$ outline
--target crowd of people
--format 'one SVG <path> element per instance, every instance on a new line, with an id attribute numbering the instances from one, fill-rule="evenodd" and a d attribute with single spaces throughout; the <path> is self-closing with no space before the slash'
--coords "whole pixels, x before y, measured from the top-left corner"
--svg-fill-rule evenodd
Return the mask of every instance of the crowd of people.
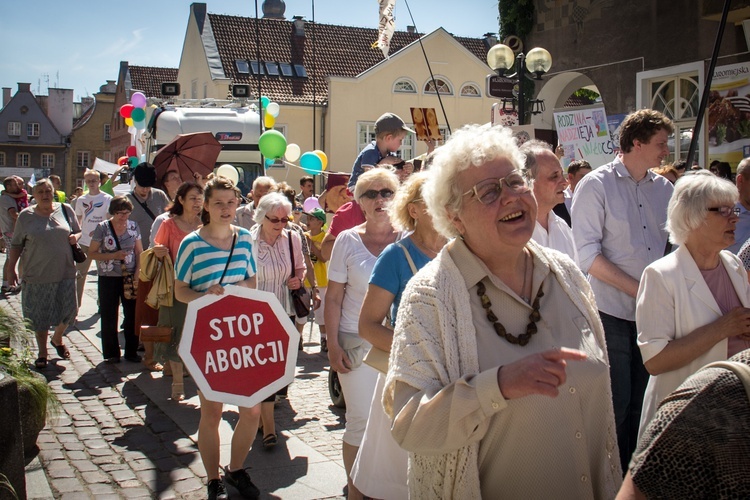
<path id="1" fill-rule="evenodd" d="M 222 295 L 228 283 L 271 292 L 300 331 L 309 319 L 295 311 L 291 292 L 304 290 L 321 333 L 321 347 L 338 375 L 347 408 L 342 450 L 349 498 L 453 498 L 534 497 L 631 498 L 670 490 L 663 470 L 689 469 L 679 455 L 700 457 L 700 440 L 679 440 L 670 434 L 681 390 L 693 400 L 720 391 L 704 389 L 705 380 L 731 381 L 732 375 L 699 372 L 704 365 L 733 358 L 747 365 L 750 334 L 750 159 L 738 165 L 735 182 L 709 170 L 687 169 L 684 161 L 663 167 L 673 123 L 659 112 L 645 109 L 628 114 L 621 127 L 619 156 L 597 169 L 582 160 L 571 162 L 566 173 L 552 145 L 535 139 L 519 145 L 508 128 L 465 125 L 417 166 L 395 155 L 410 130 L 398 116 L 388 112 L 376 122 L 376 139 L 359 154 L 351 176 L 331 173 L 314 209 L 303 208 L 314 193 L 314 179 L 302 177 L 299 192 L 269 177 L 255 178 L 246 204 L 235 184 L 222 176 L 194 182 L 169 171 L 161 180 L 148 162 L 135 167 L 132 192 L 114 197 L 103 191 L 99 172 L 85 171 L 86 192 L 76 196 L 74 210 L 49 179 L 35 183 L 31 207 L 21 178 L 6 177 L 0 201 L 0 224 L 9 254 L 3 273 L 2 293 L 17 293 L 21 284 L 23 312 L 36 333 L 39 370 L 48 364 L 47 337 L 61 359 L 69 357 L 62 333 L 75 320 L 90 262 L 96 262 L 103 359 L 109 363 L 142 362 L 146 369 L 172 375 L 172 401 L 184 400 L 184 368 L 178 351 L 188 303 L 207 294 Z M 261 495 L 243 465 L 258 430 L 266 450 L 278 445 L 273 402 L 288 395 L 285 387 L 253 407 L 241 408 L 231 443 L 231 461 L 221 470 L 219 428 L 223 405 L 200 394 L 198 446 L 207 474 L 209 499 L 227 498 L 222 477 L 248 499 Z M 748 403 L 740 413 L 691 422 L 704 434 L 724 436 L 745 451 L 750 438 L 735 431 L 746 428 Z M 747 460 L 726 461 L 729 497 L 750 495 L 750 479 L 732 470 Z M 171 341 L 139 345 L 139 331 L 146 326 L 170 327 Z M 164 286 L 175 291 L 155 309 L 150 289 Z M 77 263 L 68 247 L 78 244 L 87 256 Z M 156 267 L 168 270 L 163 282 L 145 271 Z M 723 477 L 703 459 L 701 473 Z M 121 326 L 125 341 L 122 351 L 117 337 Z M 722 410 L 708 403 L 707 415 Z"/>

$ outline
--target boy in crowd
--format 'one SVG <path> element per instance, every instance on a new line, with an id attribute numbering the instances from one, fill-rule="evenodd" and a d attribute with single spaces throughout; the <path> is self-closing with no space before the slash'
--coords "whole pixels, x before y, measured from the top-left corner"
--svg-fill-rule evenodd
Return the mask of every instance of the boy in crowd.
<path id="1" fill-rule="evenodd" d="M 352 192 L 359 176 L 365 171 L 365 167 L 373 167 L 381 162 L 383 158 L 397 151 L 401 146 L 404 138 L 407 132 L 415 133 L 413 129 L 408 128 L 400 117 L 393 113 L 385 113 L 376 121 L 375 126 L 376 140 L 364 147 L 358 156 L 354 163 L 351 176 L 347 188 Z"/>

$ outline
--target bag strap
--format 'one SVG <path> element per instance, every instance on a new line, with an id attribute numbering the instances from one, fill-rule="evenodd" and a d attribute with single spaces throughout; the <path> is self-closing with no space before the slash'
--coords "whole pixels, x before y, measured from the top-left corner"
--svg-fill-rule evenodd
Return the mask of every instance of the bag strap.
<path id="1" fill-rule="evenodd" d="M 118 237 L 117 236 L 113 226 L 111 220 L 108 220 L 107 223 L 112 234 L 118 251 L 122 249 L 121 248 Z"/>
<path id="2" fill-rule="evenodd" d="M 703 367 L 703 369 L 716 367 L 720 368 L 724 368 L 733 372 L 739 378 L 743 385 L 747 394 L 748 399 L 750 400 L 750 366 L 744 363 L 731 361 L 719 361 L 710 363 Z"/>
<path id="3" fill-rule="evenodd" d="M 219 282 L 219 286 L 222 282 L 230 263 L 232 258 L 236 240 L 237 235 L 233 230 L 233 235 L 232 242 L 229 255 L 224 269 Z"/>
<path id="4" fill-rule="evenodd" d="M 411 270 L 413 275 L 417 273 L 417 269 L 410 254 L 406 248 L 407 247 L 403 246 L 401 242 L 396 242 L 396 245 L 400 247 L 403 251 L 404 253 Z"/>
<path id="5" fill-rule="evenodd" d="M 60 206 L 61 206 L 61 210 L 66 221 L 69 226 L 70 234 L 74 234 L 73 231 L 67 211 L 65 204 L 61 203 Z"/>
<path id="6" fill-rule="evenodd" d="M 141 202 L 137 197 L 134 192 L 135 191 L 131 191 L 132 198 L 139 204 L 150 217 L 153 221 L 157 218 L 156 217 L 146 204 Z"/>
<path id="7" fill-rule="evenodd" d="M 295 261 L 293 247 L 292 238 L 292 234 L 291 230 L 287 230 L 287 233 L 289 241 L 289 248 L 292 268 L 291 269 L 291 276 L 289 277 L 293 278 L 296 276 L 295 271 Z"/>

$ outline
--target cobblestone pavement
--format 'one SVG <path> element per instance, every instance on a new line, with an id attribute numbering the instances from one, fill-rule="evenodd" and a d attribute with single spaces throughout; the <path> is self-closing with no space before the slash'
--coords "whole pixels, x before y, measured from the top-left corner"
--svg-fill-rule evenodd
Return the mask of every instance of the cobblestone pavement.
<path id="1" fill-rule="evenodd" d="M 185 379 L 187 401 L 178 404 L 169 400 L 171 379 L 142 370 L 142 365 L 125 361 L 117 365 L 102 362 L 98 332 L 99 323 L 96 311 L 96 277 L 90 274 L 77 325 L 66 332 L 66 343 L 71 353 L 71 360 L 63 360 L 49 347 L 49 366 L 42 371 L 60 402 L 58 414 L 50 418 L 38 439 L 39 455 L 47 485 L 39 473 L 26 475 L 29 498 L 168 498 L 194 499 L 205 498 L 205 474 L 196 445 L 199 416 L 195 386 L 190 378 Z M 320 350 L 318 329 L 308 324 L 304 330 L 305 351 L 299 353 L 296 381 L 290 386 L 288 400 L 282 400 L 277 407 L 275 416 L 280 445 L 270 451 L 263 450 L 259 435 L 245 464 L 265 498 L 320 498 L 341 497 L 346 480 L 341 457 L 341 440 L 344 424 L 344 410 L 332 406 L 327 389 L 327 358 Z M 222 440 L 222 464 L 228 463 L 229 437 L 238 417 L 235 408 L 227 404 L 220 432 Z M 0 304 L 21 318 L 21 296 L 7 296 Z M 240 496 L 230 488 L 230 495 Z"/>

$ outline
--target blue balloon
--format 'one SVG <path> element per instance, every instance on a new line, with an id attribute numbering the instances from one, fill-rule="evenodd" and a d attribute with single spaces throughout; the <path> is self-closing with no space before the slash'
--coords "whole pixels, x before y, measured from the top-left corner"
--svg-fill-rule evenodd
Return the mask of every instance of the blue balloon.
<path id="1" fill-rule="evenodd" d="M 266 160 L 265 158 L 265 165 L 266 167 L 270 167 L 270 166 L 274 165 L 275 161 L 275 160 L 271 158 L 267 158 Z"/>
<path id="2" fill-rule="evenodd" d="M 306 152 L 301 156 L 299 161 L 301 166 L 308 175 L 316 175 L 323 171 L 323 166 L 321 158 L 316 154 L 312 152 Z"/>

